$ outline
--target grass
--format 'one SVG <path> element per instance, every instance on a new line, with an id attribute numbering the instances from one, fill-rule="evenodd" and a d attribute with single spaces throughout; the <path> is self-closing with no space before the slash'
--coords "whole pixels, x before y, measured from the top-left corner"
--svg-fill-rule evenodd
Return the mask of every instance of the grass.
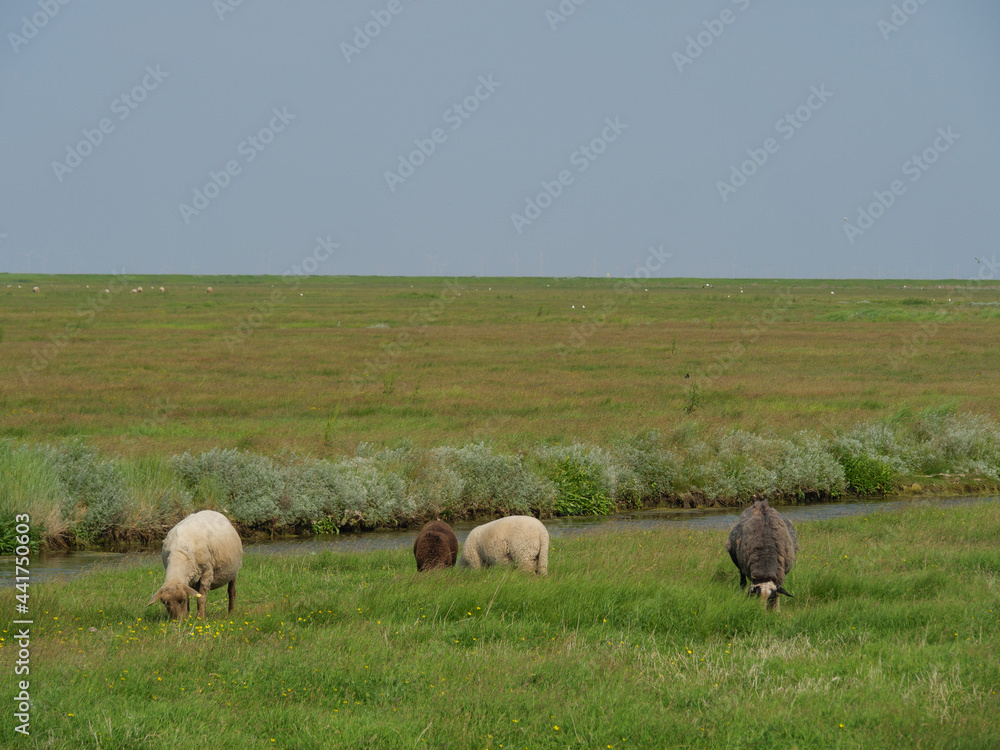
<path id="1" fill-rule="evenodd" d="M 22 276 L 1 274 L 0 459 L 12 481 L 0 483 L 0 541 L 14 513 L 29 512 L 50 546 L 153 540 L 193 507 L 236 507 L 234 521 L 272 533 L 313 528 L 415 523 L 428 516 L 583 508 L 599 512 L 690 497 L 708 503 L 743 503 L 756 492 L 791 501 L 921 484 L 922 489 L 981 490 L 998 486 L 1000 395 L 988 373 L 1000 370 L 1000 350 L 991 346 L 1000 284 L 980 282 L 729 280 L 651 279 L 631 288 L 621 279 L 455 279 L 383 278 Z M 201 467 L 186 485 L 177 477 L 178 455 Z M 556 466 L 561 451 L 575 451 L 592 463 Z M 381 450 L 410 452 L 387 468 L 375 459 Z M 204 469 L 217 454 L 228 460 L 229 473 Z M 878 434 L 879 429 L 901 433 L 902 447 Z M 962 415 L 963 423 L 933 422 L 941 414 Z M 355 508 L 349 499 L 361 492 L 370 500 Z M 310 462 L 306 479 L 290 470 Z M 28 455 L 36 447 L 55 459 Z M 643 434 L 660 436 L 639 448 Z"/>
<path id="2" fill-rule="evenodd" d="M 506 569 L 417 574 L 410 550 L 286 557 L 247 555 L 239 580 L 236 611 L 226 614 L 224 591 L 210 593 L 207 619 L 172 624 L 161 607 L 142 607 L 163 579 L 159 564 L 117 568 L 31 588 L 31 663 L 32 735 L 17 746 L 45 748 L 203 748 L 206 736 L 220 747 L 467 748 L 663 747 L 986 748 L 999 744 L 1000 668 L 1000 502 L 940 508 L 919 504 L 903 511 L 799 524 L 800 554 L 785 586 L 795 595 L 774 614 L 739 593 L 736 571 L 723 550 L 724 532 L 676 528 L 555 540 L 547 578 L 528 577 Z M 0 659 L 12 670 L 14 648 L 8 629 L 0 642 Z M 14 591 L 3 590 L 0 607 L 12 612 Z M 13 735 L 10 719 L 3 728 L 5 740 Z"/>
<path id="3" fill-rule="evenodd" d="M 654 428 L 666 434 L 686 424 L 791 434 L 801 429 L 845 430 L 861 420 L 889 418 L 904 407 L 918 412 L 943 405 L 1000 419 L 1000 396 L 987 373 L 1000 370 L 1000 351 L 992 345 L 1000 284 L 988 282 L 713 280 L 714 288 L 702 289 L 702 280 L 650 279 L 630 291 L 620 279 L 323 278 L 142 276 L 122 284 L 102 276 L 32 276 L 0 274 L 0 318 L 5 330 L 0 361 L 0 435 L 42 443 L 85 434 L 100 451 L 114 456 L 164 455 L 237 446 L 272 455 L 287 449 L 324 457 L 354 454 L 359 443 L 392 444 L 402 436 L 425 448 L 486 440 L 511 453 L 526 442 L 579 440 L 602 445 Z M 143 294 L 128 294 L 131 285 L 144 285 Z"/>

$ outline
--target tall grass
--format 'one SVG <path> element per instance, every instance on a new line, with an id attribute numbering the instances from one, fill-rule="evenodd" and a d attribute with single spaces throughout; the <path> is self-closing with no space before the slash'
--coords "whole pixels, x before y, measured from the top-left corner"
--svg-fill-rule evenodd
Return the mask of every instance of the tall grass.
<path id="1" fill-rule="evenodd" d="M 999 745 L 1000 557 L 1000 503 L 985 503 L 942 509 L 920 505 L 898 512 L 799 524 L 800 555 L 784 586 L 795 595 L 775 614 L 741 593 L 736 572 L 722 547 L 726 532 L 672 528 L 653 532 L 607 533 L 554 541 L 548 575 L 541 579 L 504 568 L 416 573 L 410 549 L 365 554 L 246 555 L 234 613 L 227 614 L 225 593 L 211 592 L 206 619 L 169 622 L 162 607 L 143 608 L 163 577 L 157 560 L 33 588 L 31 647 L 32 737 L 23 746 L 62 748 L 203 748 L 207 737 L 220 747 L 464 748 L 839 747 L 989 748 Z M 14 590 L 0 590 L 0 605 L 11 611 Z M 6 660 L 15 645 L 6 638 L 0 650 Z"/>
<path id="2" fill-rule="evenodd" d="M 29 512 L 39 523 L 41 537 L 49 547 L 156 539 L 192 509 L 212 508 L 225 512 L 244 533 L 302 533 L 415 525 L 435 517 L 451 520 L 522 514 L 539 516 L 607 514 L 619 510 L 664 504 L 740 505 L 759 495 L 776 503 L 837 498 L 846 493 L 869 494 L 892 492 L 911 483 L 940 484 L 944 489 L 995 489 L 1000 481 L 1000 427 L 981 415 L 934 411 L 886 422 L 865 422 L 828 437 L 804 430 L 785 438 L 742 430 L 720 431 L 681 430 L 668 437 L 652 430 L 606 447 L 582 443 L 536 443 L 513 455 L 483 442 L 425 449 L 405 441 L 391 448 L 362 443 L 356 456 L 325 458 L 284 453 L 274 457 L 237 449 L 215 449 L 198 454 L 186 453 L 164 460 L 152 457 L 103 458 L 95 448 L 74 438 L 58 445 L 36 446 L 6 440 L 0 444 L 0 463 L 10 478 L 0 489 L 0 550 L 15 513 Z"/>

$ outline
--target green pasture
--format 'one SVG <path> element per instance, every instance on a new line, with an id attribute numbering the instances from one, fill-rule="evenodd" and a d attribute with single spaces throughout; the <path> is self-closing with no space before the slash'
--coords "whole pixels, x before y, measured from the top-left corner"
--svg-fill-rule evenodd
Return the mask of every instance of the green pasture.
<path id="1" fill-rule="evenodd" d="M 15 735 L 9 706 L 3 729 L 5 747 L 44 748 L 239 748 L 656 748 L 992 748 L 1000 745 L 1000 545 L 1000 504 L 987 502 L 941 509 L 917 502 L 905 511 L 798 524 L 800 550 L 779 613 L 741 595 L 735 571 L 722 546 L 727 532 L 673 528 L 653 532 L 605 533 L 552 541 L 548 576 L 540 579 L 503 568 L 417 573 L 409 549 L 361 554 L 247 555 L 239 577 L 236 609 L 227 614 L 223 589 L 209 594 L 207 619 L 170 623 L 163 608 L 143 606 L 163 580 L 156 559 L 30 587 L 31 737 Z M 6 623 L 0 644 L 0 668 L 10 686 L 17 648 Z M 16 591 L 0 590 L 0 610 L 12 612 Z"/>

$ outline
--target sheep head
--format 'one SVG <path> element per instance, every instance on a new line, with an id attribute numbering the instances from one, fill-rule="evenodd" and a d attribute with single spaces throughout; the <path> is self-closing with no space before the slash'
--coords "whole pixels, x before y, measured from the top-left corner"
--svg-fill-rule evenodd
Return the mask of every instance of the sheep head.
<path id="1" fill-rule="evenodd" d="M 174 620 L 186 619 L 189 612 L 189 596 L 200 598 L 201 594 L 187 584 L 175 583 L 173 584 L 164 584 L 153 596 L 147 604 L 149 606 L 160 600 L 166 607 L 169 617 Z"/>
<path id="2" fill-rule="evenodd" d="M 761 601 L 766 603 L 768 609 L 773 609 L 778 607 L 778 601 L 780 593 L 787 596 L 793 596 L 781 586 L 779 586 L 772 581 L 763 581 L 758 583 L 752 583 L 748 591 L 749 597 L 759 597 Z"/>

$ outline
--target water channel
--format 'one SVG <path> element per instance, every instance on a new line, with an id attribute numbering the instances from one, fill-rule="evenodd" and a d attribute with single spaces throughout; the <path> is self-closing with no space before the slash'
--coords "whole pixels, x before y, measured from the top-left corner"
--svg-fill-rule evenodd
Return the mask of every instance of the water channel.
<path id="1" fill-rule="evenodd" d="M 672 525 L 720 530 L 720 546 L 725 534 L 742 512 L 742 508 L 720 508 L 698 509 L 661 508 L 621 513 L 605 517 L 552 518 L 544 521 L 551 537 L 558 538 L 598 532 L 645 531 Z M 310 554 L 330 550 L 343 553 L 358 553 L 382 549 L 410 549 L 420 530 L 384 530 L 300 538 L 296 537 L 245 543 L 245 554 Z M 35 585 L 49 580 L 74 576 L 96 568 L 125 565 L 160 565 L 159 549 L 151 548 L 124 553 L 93 551 L 31 555 L 30 582 Z M 948 507 L 957 504 L 1000 501 L 998 496 L 967 497 L 892 499 L 872 499 L 777 507 L 780 513 L 794 523 L 893 511 L 916 504 L 928 503 L 938 507 Z M 0 557 L 0 587 L 13 586 L 15 573 L 14 557 Z M 461 544 L 476 522 L 452 524 Z"/>

